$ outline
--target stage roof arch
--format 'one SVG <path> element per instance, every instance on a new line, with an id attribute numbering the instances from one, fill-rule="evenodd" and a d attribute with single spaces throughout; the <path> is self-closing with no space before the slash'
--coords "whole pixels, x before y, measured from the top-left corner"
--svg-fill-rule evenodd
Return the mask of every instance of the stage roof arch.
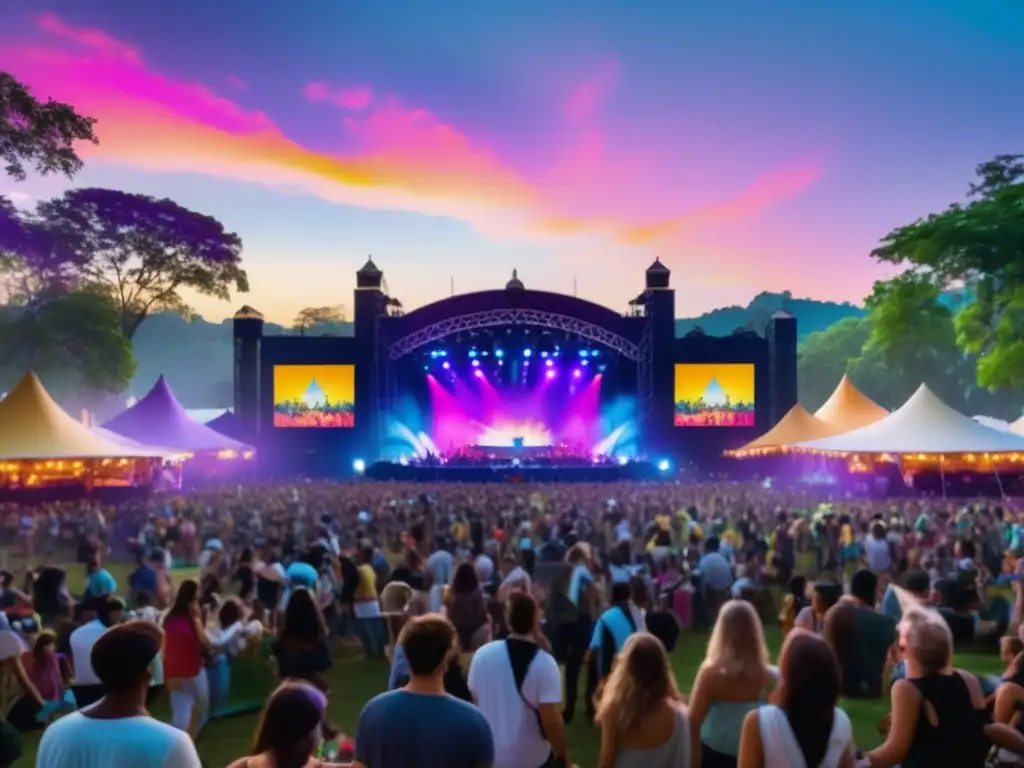
<path id="1" fill-rule="evenodd" d="M 830 398 L 813 414 L 817 418 L 838 428 L 831 434 L 838 434 L 870 425 L 888 416 L 889 412 L 866 396 L 850 381 L 850 380 L 845 373 Z"/>
<path id="2" fill-rule="evenodd" d="M 938 455 L 943 454 L 1024 453 L 1024 437 L 986 427 L 953 409 L 937 397 L 926 385 L 922 384 L 912 397 L 901 407 L 884 418 L 868 426 L 832 437 L 800 443 L 794 447 L 816 452 Z"/>
<path id="3" fill-rule="evenodd" d="M 185 453 L 198 453 L 220 451 L 246 451 L 250 447 L 193 420 L 177 400 L 162 375 L 148 394 L 131 407 L 102 425 L 104 429 L 147 445 L 159 445 Z"/>
<path id="4" fill-rule="evenodd" d="M 0 460 L 43 460 L 129 458 L 159 458 L 160 450 L 148 447 L 121 445 L 92 433 L 90 429 L 63 411 L 45 390 L 34 372 L 30 371 L 0 403 Z"/>
<path id="5" fill-rule="evenodd" d="M 517 287 L 511 289 L 483 291 L 455 296 L 421 307 L 400 317 L 387 319 L 394 330 L 387 335 L 394 339 L 389 346 L 389 357 L 397 359 L 425 345 L 455 333 L 502 326 L 532 326 L 564 331 L 593 341 L 634 360 L 640 356 L 639 339 L 634 318 L 626 318 L 605 307 L 576 297 L 549 292 L 525 290 Z"/>

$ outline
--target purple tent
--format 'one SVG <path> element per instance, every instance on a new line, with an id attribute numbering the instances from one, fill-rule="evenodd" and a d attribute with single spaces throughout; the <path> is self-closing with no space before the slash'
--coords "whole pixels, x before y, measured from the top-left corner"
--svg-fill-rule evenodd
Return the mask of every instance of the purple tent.
<path id="1" fill-rule="evenodd" d="M 242 441 L 247 439 L 247 431 L 244 426 L 235 416 L 232 411 L 228 410 L 219 416 L 206 423 L 207 427 L 229 437 Z"/>
<path id="2" fill-rule="evenodd" d="M 157 445 L 189 453 L 199 453 L 231 450 L 236 451 L 250 450 L 250 447 L 192 419 L 178 401 L 162 375 L 148 394 L 133 406 L 101 426 L 105 429 L 146 445 Z"/>

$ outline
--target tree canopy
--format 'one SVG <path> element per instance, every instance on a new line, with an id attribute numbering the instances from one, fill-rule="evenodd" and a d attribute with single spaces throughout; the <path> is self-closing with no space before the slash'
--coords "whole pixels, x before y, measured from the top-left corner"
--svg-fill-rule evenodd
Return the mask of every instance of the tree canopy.
<path id="1" fill-rule="evenodd" d="M 345 306 L 323 306 L 321 307 L 307 307 L 299 311 L 293 322 L 293 330 L 303 335 L 315 326 L 346 322 Z"/>
<path id="2" fill-rule="evenodd" d="M 248 292 L 248 278 L 241 266 L 242 243 L 238 235 L 227 231 L 215 218 L 189 210 L 170 200 L 106 189 L 88 188 L 71 190 L 58 198 L 40 203 L 31 222 L 49 233 L 75 266 L 84 281 L 107 288 L 118 304 L 125 336 L 131 339 L 144 319 L 156 311 L 190 312 L 181 292 L 185 289 L 227 300 L 232 291 Z"/>
<path id="3" fill-rule="evenodd" d="M 912 319 L 910 308 L 926 284 L 935 292 L 962 285 L 973 297 L 955 315 L 955 343 L 961 350 L 973 356 L 978 384 L 988 388 L 1024 388 L 1024 155 L 1001 155 L 975 169 L 977 179 L 969 188 L 968 200 L 890 232 L 871 254 L 876 260 L 907 267 L 897 282 L 903 286 L 878 297 L 879 331 L 882 336 L 889 333 L 888 322 L 900 323 Z"/>
<path id="4" fill-rule="evenodd" d="M 93 130 L 96 121 L 92 118 L 80 116 L 71 105 L 49 99 L 44 103 L 37 100 L 26 86 L 6 72 L 0 72 L 0 157 L 6 165 L 5 170 L 8 175 L 20 181 L 27 177 L 26 165 L 41 175 L 59 173 L 70 178 L 82 168 L 82 162 L 75 151 L 74 142 L 79 141 L 98 143 Z"/>

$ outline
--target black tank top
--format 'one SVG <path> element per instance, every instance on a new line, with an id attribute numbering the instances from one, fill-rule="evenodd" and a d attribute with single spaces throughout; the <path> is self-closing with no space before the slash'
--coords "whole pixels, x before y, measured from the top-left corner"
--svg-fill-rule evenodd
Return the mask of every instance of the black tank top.
<path id="1" fill-rule="evenodd" d="M 922 698 L 911 749 L 902 764 L 904 768 L 984 768 L 989 745 L 984 734 L 984 727 L 989 721 L 987 710 L 975 708 L 968 685 L 960 673 L 936 674 L 908 680 L 917 688 Z M 937 724 L 933 726 L 929 719 L 926 703 L 930 704 L 937 716 Z"/>

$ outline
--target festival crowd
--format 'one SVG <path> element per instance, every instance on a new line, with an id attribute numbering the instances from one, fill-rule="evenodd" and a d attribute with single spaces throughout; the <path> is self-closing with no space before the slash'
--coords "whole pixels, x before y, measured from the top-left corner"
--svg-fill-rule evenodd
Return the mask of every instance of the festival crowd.
<path id="1" fill-rule="evenodd" d="M 722 482 L 652 484 L 490 485 L 304 482 L 226 487 L 141 499 L 106 509 L 91 501 L 0 507 L 9 547 L 26 568 L 0 571 L 1 766 L 16 766 L 25 732 L 43 731 L 35 763 L 41 768 L 198 768 L 196 743 L 208 721 L 231 710 L 232 669 L 267 654 L 280 684 L 261 706 L 250 752 L 229 768 L 550 768 L 575 764 L 565 725 L 584 717 L 600 746 L 597 768 L 795 768 L 1024 766 L 1024 590 L 1017 589 L 1024 570 L 1024 511 L 1014 500 L 834 499 L 829 491 Z M 346 736 L 327 716 L 332 677 L 337 645 L 351 637 L 388 687 L 365 704 L 353 732 Z M 885 698 L 892 701 L 879 747 L 862 752 L 841 700 Z M 681 694 L 670 659 L 682 633 L 709 631 L 705 658 Z M 956 668 L 954 654 L 988 647 L 1003 654 L 1004 674 L 991 678 Z M 780 623 L 785 640 L 775 665 L 764 638 L 766 624 Z M 105 564 L 127 556 L 136 560 L 126 584 L 119 584 Z M 170 703 L 170 723 L 151 718 L 148 707 L 163 698 Z M 177 567 L 197 568 L 198 578 L 176 578 Z M 59 564 L 78 559 L 86 578 Z"/>

